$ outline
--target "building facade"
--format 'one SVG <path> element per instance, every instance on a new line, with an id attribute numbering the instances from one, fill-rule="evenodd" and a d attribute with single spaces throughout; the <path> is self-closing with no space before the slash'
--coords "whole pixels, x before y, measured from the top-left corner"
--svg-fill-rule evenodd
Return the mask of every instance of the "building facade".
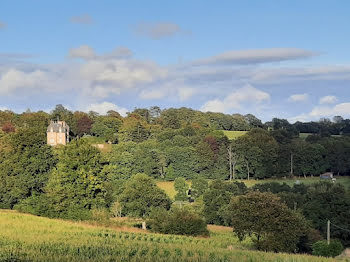
<path id="1" fill-rule="evenodd" d="M 47 129 L 47 144 L 52 145 L 50 146 L 62 145 L 66 145 L 69 141 L 69 127 L 66 123 L 65 121 L 58 121 L 60 120 L 55 121 L 51 120 L 50 124 Z"/>

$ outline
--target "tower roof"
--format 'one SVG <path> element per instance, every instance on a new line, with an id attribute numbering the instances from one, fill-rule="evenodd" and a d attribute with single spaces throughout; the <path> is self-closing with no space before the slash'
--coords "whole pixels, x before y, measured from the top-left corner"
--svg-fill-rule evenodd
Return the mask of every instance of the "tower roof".
<path id="1" fill-rule="evenodd" d="M 54 122 L 56 121 L 51 121 L 51 122 L 47 129 L 47 132 L 52 132 L 50 131 L 57 132 L 63 132 L 65 133 L 68 129 L 69 131 L 69 127 L 64 121 L 60 121 Z"/>

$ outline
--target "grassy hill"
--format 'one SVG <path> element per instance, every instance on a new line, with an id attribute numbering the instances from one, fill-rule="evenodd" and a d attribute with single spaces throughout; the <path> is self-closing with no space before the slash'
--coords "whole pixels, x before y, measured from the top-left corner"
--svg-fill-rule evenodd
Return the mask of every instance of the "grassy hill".
<path id="1" fill-rule="evenodd" d="M 239 243 L 232 233 L 232 229 L 226 227 L 210 226 L 211 238 L 205 238 L 155 234 L 147 232 L 140 232 L 140 229 L 124 227 L 102 227 L 80 222 L 75 222 L 44 218 L 0 209 L 0 261 L 104 261 L 241 261 L 261 262 L 268 261 L 290 261 L 297 262 L 336 261 L 332 259 L 320 258 L 307 255 L 277 254 L 249 250 L 250 242 Z"/>
<path id="2" fill-rule="evenodd" d="M 233 140 L 241 136 L 242 136 L 248 132 L 246 131 L 229 131 L 223 130 L 223 133 L 227 136 L 229 140 Z"/>

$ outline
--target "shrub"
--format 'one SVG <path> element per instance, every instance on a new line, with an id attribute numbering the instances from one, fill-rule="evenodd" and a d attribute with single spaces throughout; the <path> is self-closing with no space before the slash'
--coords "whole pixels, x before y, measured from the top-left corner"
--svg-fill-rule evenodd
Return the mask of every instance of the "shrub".
<path id="1" fill-rule="evenodd" d="M 313 255 L 329 257 L 334 257 L 340 255 L 344 248 L 341 242 L 337 240 L 332 240 L 328 246 L 327 241 L 323 240 L 324 241 L 319 241 L 314 243 L 312 246 L 313 251 L 312 253 Z"/>
<path id="2" fill-rule="evenodd" d="M 95 208 L 91 210 L 91 219 L 94 221 L 101 223 L 108 223 L 109 221 L 110 215 L 109 211 L 105 208 Z"/>
<path id="3" fill-rule="evenodd" d="M 200 235 L 205 236 L 209 235 L 209 231 L 207 230 L 207 226 L 205 220 L 196 213 L 192 211 L 187 208 L 179 208 L 175 207 L 168 211 L 161 209 L 157 209 L 153 210 L 148 221 L 148 225 L 152 231 L 166 234 L 170 234 L 187 235 L 196 236 Z"/>

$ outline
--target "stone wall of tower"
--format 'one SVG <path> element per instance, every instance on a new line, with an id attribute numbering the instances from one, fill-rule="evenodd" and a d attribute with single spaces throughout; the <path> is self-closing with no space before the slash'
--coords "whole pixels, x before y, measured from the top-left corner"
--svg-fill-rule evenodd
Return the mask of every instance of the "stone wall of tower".
<path id="1" fill-rule="evenodd" d="M 53 132 L 49 131 L 48 133 L 47 131 L 47 144 L 54 146 L 58 145 L 59 144 L 66 145 L 67 140 L 66 137 L 66 133 L 64 132 Z"/>

